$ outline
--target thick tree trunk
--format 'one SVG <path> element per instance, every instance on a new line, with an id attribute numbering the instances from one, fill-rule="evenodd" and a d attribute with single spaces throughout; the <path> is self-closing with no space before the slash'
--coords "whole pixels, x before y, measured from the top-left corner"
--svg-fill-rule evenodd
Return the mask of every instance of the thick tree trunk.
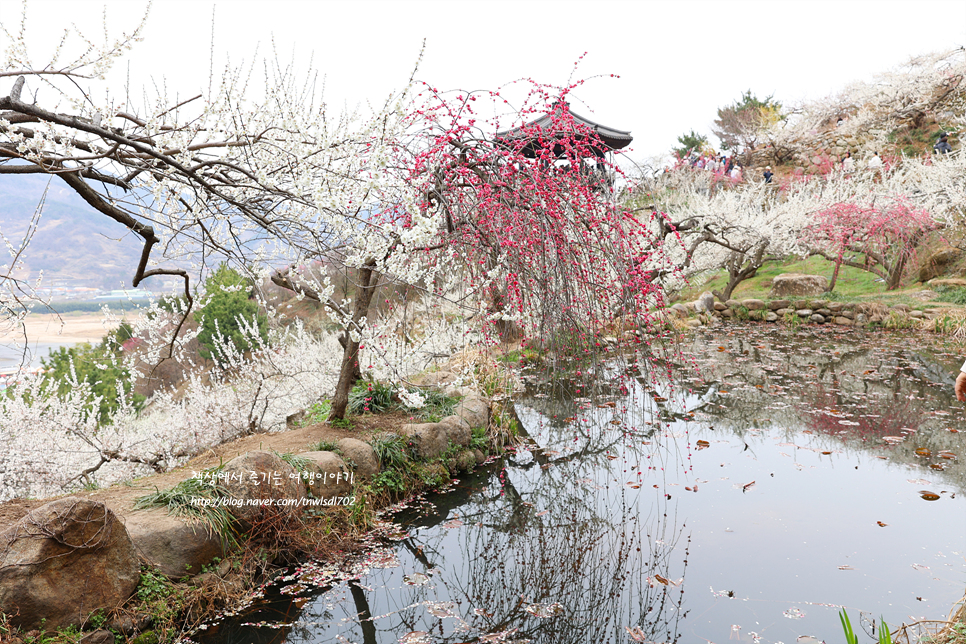
<path id="1" fill-rule="evenodd" d="M 350 390 L 361 376 L 361 370 L 358 362 L 359 342 L 353 340 L 348 327 L 340 341 L 343 347 L 343 357 L 338 381 L 332 403 L 331 419 L 343 419 L 346 414 Z M 368 316 L 370 304 L 373 298 L 378 277 L 374 270 L 376 261 L 370 259 L 359 271 L 358 289 L 355 299 L 352 320 L 353 324 L 358 324 L 362 318 Z"/>

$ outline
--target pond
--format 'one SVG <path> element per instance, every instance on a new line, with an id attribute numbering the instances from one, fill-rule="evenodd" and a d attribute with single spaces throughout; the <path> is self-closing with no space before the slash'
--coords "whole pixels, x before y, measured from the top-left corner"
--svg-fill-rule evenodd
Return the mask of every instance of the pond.
<path id="1" fill-rule="evenodd" d="M 315 563 L 293 572 L 244 613 L 213 625 L 193 639 L 206 643 L 352 642 L 356 644 L 498 642 L 568 643 L 641 642 L 841 642 L 838 610 L 847 606 L 854 622 L 883 618 L 890 625 L 945 618 L 966 587 L 966 426 L 962 404 L 951 397 L 953 377 L 962 361 L 956 344 L 931 337 L 867 333 L 839 328 L 783 329 L 743 326 L 697 335 L 691 347 L 666 363 L 679 387 L 669 392 L 652 366 L 631 363 L 552 382 L 534 371 L 515 409 L 529 437 L 526 446 L 394 517 L 404 530 L 345 572 Z"/>

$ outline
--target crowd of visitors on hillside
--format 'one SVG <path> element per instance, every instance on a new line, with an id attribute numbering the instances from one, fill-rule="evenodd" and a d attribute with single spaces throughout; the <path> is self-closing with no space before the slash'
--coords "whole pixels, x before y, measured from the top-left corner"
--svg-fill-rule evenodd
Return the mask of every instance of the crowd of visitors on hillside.
<path id="1" fill-rule="evenodd" d="M 738 183 L 742 180 L 742 167 L 734 155 L 728 156 L 709 153 L 699 154 L 693 152 L 680 158 L 674 168 L 675 170 L 683 168 L 708 171 L 714 174 L 729 178 Z M 665 172 L 671 172 L 672 168 L 665 166 Z"/>
<path id="2" fill-rule="evenodd" d="M 683 169 L 708 171 L 723 178 L 729 178 L 735 183 L 741 182 L 743 178 L 743 168 L 734 155 L 729 156 L 712 153 L 698 153 L 693 151 L 681 157 L 673 167 L 665 166 L 664 173 Z M 839 160 L 838 167 L 845 175 L 852 175 L 857 169 L 856 162 L 850 150 Z M 933 154 L 938 155 L 945 155 L 952 152 L 952 147 L 948 140 L 948 133 L 942 132 L 933 147 Z M 864 163 L 865 170 L 874 174 L 880 172 L 885 164 L 877 150 Z M 766 183 L 771 183 L 774 176 L 771 166 L 766 166 L 762 174 L 762 180 Z"/>

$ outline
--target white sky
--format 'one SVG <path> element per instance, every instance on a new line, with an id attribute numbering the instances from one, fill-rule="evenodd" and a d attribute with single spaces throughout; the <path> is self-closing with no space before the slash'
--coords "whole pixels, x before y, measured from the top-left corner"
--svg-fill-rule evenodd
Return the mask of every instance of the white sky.
<path id="1" fill-rule="evenodd" d="M 326 99 L 332 105 L 377 101 L 406 83 L 425 37 L 428 45 L 417 77 L 441 89 L 491 89 L 526 76 L 543 83 L 566 84 L 577 58 L 587 52 L 574 78 L 607 75 L 588 82 L 572 96 L 573 110 L 634 135 L 631 158 L 641 159 L 666 153 L 690 128 L 708 135 L 718 107 L 734 102 L 748 88 L 761 98 L 772 94 L 785 104 L 825 96 L 856 80 L 868 80 L 917 54 L 966 45 L 966 0 L 704 1 L 503 1 L 412 1 L 154 0 L 144 41 L 131 52 L 129 73 L 134 85 L 164 78 L 170 91 L 186 97 L 207 86 L 213 10 L 216 70 L 228 59 L 237 64 L 271 52 L 273 42 L 281 58 L 308 67 L 309 57 L 326 79 Z M 115 31 L 133 29 L 146 4 L 137 0 L 30 0 L 27 39 L 39 54 L 71 22 L 93 37 L 99 35 L 102 7 L 108 6 L 108 25 Z M 0 0 L 0 24 L 15 29 L 20 17 L 20 2 Z M 0 92 L 8 92 L 10 79 L 1 79 Z"/>

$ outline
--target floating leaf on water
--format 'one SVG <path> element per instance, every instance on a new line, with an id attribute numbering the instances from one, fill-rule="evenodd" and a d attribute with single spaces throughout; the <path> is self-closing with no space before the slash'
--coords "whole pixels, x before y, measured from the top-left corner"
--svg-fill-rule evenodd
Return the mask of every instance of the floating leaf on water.
<path id="1" fill-rule="evenodd" d="M 906 437 L 896 436 L 882 436 L 882 440 L 890 444 L 898 444 L 904 441 Z"/>
<path id="2" fill-rule="evenodd" d="M 618 457 L 617 455 L 607 454 L 606 453 L 606 458 L 613 460 L 617 459 Z"/>
<path id="3" fill-rule="evenodd" d="M 793 607 L 783 612 L 784 616 L 790 619 L 801 619 L 806 615 L 803 611 L 795 607 Z"/>
<path id="4" fill-rule="evenodd" d="M 537 517 L 545 515 L 549 513 L 549 510 L 544 510 L 539 512 L 538 512 L 534 515 Z"/>
<path id="5" fill-rule="evenodd" d="M 447 601 L 445 602 L 430 602 L 426 604 L 427 608 L 427 612 L 436 617 L 441 618 L 454 617 L 453 610 L 456 606 L 455 602 Z"/>
<path id="6" fill-rule="evenodd" d="M 632 481 L 630 481 L 626 483 L 627 486 L 632 488 L 634 489 L 638 489 L 642 486 L 640 484 Z"/>
<path id="7" fill-rule="evenodd" d="M 638 642 L 646 642 L 646 636 L 640 627 L 633 627 L 633 628 L 625 626 L 625 629 L 628 633 L 633 641 Z"/>
<path id="8" fill-rule="evenodd" d="M 878 521 L 876 522 L 879 527 L 886 527 L 889 525 L 881 521 Z"/>
<path id="9" fill-rule="evenodd" d="M 917 563 L 913 563 L 912 566 L 914 569 L 921 570 L 928 570 L 930 566 Z"/>
<path id="10" fill-rule="evenodd" d="M 670 583 L 668 579 L 658 574 L 655 574 L 654 577 L 656 580 L 664 585 L 669 585 Z"/>
<path id="11" fill-rule="evenodd" d="M 826 455 L 831 455 L 832 453 L 832 451 L 822 451 L 821 454 Z"/>
<path id="12" fill-rule="evenodd" d="M 698 440 L 696 444 L 698 450 L 706 449 L 706 448 L 710 447 L 710 445 L 709 441 L 705 440 Z"/>
<path id="13" fill-rule="evenodd" d="M 664 402 L 668 400 L 667 398 L 659 396 L 653 396 L 653 398 L 652 398 L 654 402 Z"/>
<path id="14" fill-rule="evenodd" d="M 427 574 L 417 572 L 410 575 L 404 576 L 403 582 L 408 585 L 424 585 L 429 582 L 429 578 Z"/>
<path id="15" fill-rule="evenodd" d="M 612 425 L 621 425 L 622 423 L 623 422 L 617 419 L 613 419 L 615 420 L 611 420 L 610 423 Z"/>
<path id="16" fill-rule="evenodd" d="M 432 640 L 430 634 L 424 631 L 413 631 L 402 636 L 399 640 L 399 644 L 431 644 Z"/>
<path id="17" fill-rule="evenodd" d="M 946 459 L 952 460 L 957 458 L 956 454 L 948 450 L 943 450 L 938 453 L 939 457 Z"/>
<path id="18" fill-rule="evenodd" d="M 848 565 L 841 565 L 843 566 L 838 566 L 838 569 L 841 570 L 854 570 L 854 568 L 852 566 Z"/>
<path id="19" fill-rule="evenodd" d="M 931 483 L 930 481 L 923 479 L 919 478 L 921 479 L 907 479 L 907 482 L 911 483 L 915 485 L 930 485 Z"/>
<path id="20" fill-rule="evenodd" d="M 919 448 L 915 450 L 915 454 L 922 457 L 928 457 L 932 455 L 932 451 L 927 448 Z"/>
<path id="21" fill-rule="evenodd" d="M 455 528 L 459 527 L 463 525 L 463 521 L 459 518 L 455 518 L 442 524 L 442 527 L 449 529 Z"/>
<path id="22" fill-rule="evenodd" d="M 940 499 L 940 495 L 927 491 L 921 491 L 920 494 L 921 498 L 928 501 L 934 501 Z"/>
<path id="23" fill-rule="evenodd" d="M 743 485 L 742 488 L 743 493 L 747 491 L 756 485 L 756 484 L 755 480 L 751 482 Z"/>
<path id="24" fill-rule="evenodd" d="M 930 463 L 929 467 L 935 470 L 941 471 L 945 470 L 945 465 L 941 463 Z"/>
<path id="25" fill-rule="evenodd" d="M 527 604 L 524 609 L 527 613 L 539 618 L 550 618 L 564 613 L 564 609 L 562 605 L 556 602 L 551 604 Z"/>

